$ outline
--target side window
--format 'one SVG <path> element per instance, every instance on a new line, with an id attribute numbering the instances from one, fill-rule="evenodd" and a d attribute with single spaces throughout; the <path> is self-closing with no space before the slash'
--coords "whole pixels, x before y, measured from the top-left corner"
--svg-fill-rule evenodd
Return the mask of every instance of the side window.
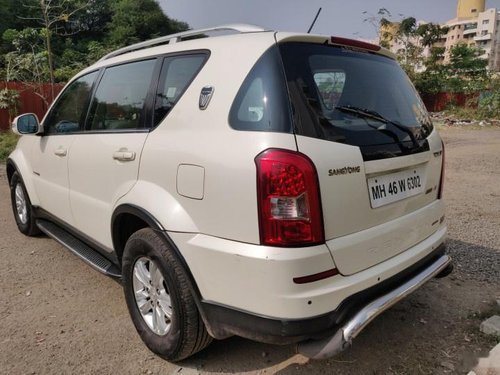
<path id="1" fill-rule="evenodd" d="M 274 47 L 265 52 L 256 63 L 242 84 L 232 105 L 229 116 L 229 123 L 231 127 L 237 130 L 260 131 L 287 132 L 291 132 L 291 122 L 288 92 L 286 87 L 284 74 L 279 54 L 276 48 Z"/>
<path id="2" fill-rule="evenodd" d="M 332 110 L 336 107 L 344 88 L 346 77 L 345 73 L 341 71 L 333 71 L 329 72 L 318 72 L 313 74 L 314 80 L 318 91 L 319 91 L 323 104 L 328 110 Z"/>
<path id="3" fill-rule="evenodd" d="M 64 91 L 53 106 L 44 124 L 46 134 L 63 134 L 82 130 L 86 112 L 86 109 L 91 92 L 93 83 L 99 73 L 96 71 L 79 78 L 70 84 Z"/>
<path id="4" fill-rule="evenodd" d="M 135 129 L 143 127 L 144 108 L 146 99 L 150 86 L 156 59 L 130 63 L 122 65 L 107 68 L 104 73 L 100 81 L 94 96 L 89 114 L 88 127 L 89 130 L 112 130 Z"/>
<path id="5" fill-rule="evenodd" d="M 156 94 L 154 120 L 154 126 L 157 126 L 167 115 L 176 103 L 200 70 L 207 58 L 207 54 L 194 54 L 192 55 L 166 57 L 163 63 L 158 89 Z"/>

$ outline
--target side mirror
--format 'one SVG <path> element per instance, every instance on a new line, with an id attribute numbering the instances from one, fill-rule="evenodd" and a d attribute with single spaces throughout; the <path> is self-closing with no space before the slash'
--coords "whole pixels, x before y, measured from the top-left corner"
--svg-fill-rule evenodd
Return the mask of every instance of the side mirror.
<path id="1" fill-rule="evenodd" d="M 32 113 L 27 113 L 29 114 L 24 114 L 17 117 L 13 120 L 12 127 L 12 131 L 17 134 L 20 135 L 32 134 L 36 134 L 41 133 L 42 129 L 38 119 L 36 115 Z"/>

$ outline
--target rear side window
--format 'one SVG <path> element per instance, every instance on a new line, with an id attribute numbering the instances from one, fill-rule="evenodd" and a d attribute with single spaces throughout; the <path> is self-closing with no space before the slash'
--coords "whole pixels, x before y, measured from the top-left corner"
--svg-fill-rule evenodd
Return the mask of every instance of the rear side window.
<path id="1" fill-rule="evenodd" d="M 166 57 L 163 62 L 155 101 L 154 122 L 154 126 L 157 126 L 168 114 L 201 69 L 208 56 L 207 52 L 198 54 Z"/>
<path id="2" fill-rule="evenodd" d="M 141 61 L 110 67 L 106 69 L 101 79 L 94 96 L 90 111 L 89 122 L 89 130 L 97 131 L 104 130 L 122 130 L 142 128 L 144 119 L 144 110 L 146 99 L 151 82 L 156 59 Z"/>
<path id="3" fill-rule="evenodd" d="M 231 107 L 229 118 L 229 123 L 231 127 L 237 130 L 259 131 L 292 132 L 288 95 L 283 70 L 280 59 L 279 53 L 276 47 L 272 47 L 259 59 L 244 81 Z"/>
<path id="4" fill-rule="evenodd" d="M 83 76 L 71 83 L 64 91 L 53 106 L 47 119 L 44 124 L 46 134 L 64 134 L 82 130 L 87 107 L 91 92 L 93 83 L 99 73 L 96 71 Z"/>
<path id="5" fill-rule="evenodd" d="M 341 71 L 329 70 L 319 71 L 314 73 L 314 80 L 321 97 L 323 104 L 327 109 L 331 110 L 335 108 L 339 102 L 341 96 L 344 88 L 346 76 L 345 72 Z"/>

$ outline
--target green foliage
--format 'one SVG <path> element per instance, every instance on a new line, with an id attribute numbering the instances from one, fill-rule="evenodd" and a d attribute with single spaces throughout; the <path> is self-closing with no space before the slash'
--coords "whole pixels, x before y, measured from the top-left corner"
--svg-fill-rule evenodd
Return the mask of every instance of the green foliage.
<path id="1" fill-rule="evenodd" d="M 425 47 L 431 47 L 445 36 L 448 32 L 449 28 L 446 26 L 441 26 L 437 24 L 430 23 L 426 23 L 418 26 L 415 31 L 416 35 L 418 35 L 421 39 L 421 44 Z"/>
<path id="2" fill-rule="evenodd" d="M 478 110 L 477 111 L 479 116 L 484 119 L 500 119 L 500 77 L 491 82 L 491 86 L 490 90 L 484 93 L 479 102 Z"/>
<path id="3" fill-rule="evenodd" d="M 453 92 L 470 93 L 484 90 L 487 86 L 489 77 L 487 69 L 488 61 L 481 58 L 482 51 L 476 48 L 469 47 L 462 43 L 451 48 L 449 64 L 442 64 L 445 52 L 444 48 L 433 47 L 448 31 L 447 27 L 443 27 L 431 23 L 417 26 L 415 18 L 411 17 L 401 21 L 395 38 L 402 44 L 403 48 L 398 51 L 397 56 L 402 66 L 421 94 L 434 94 L 445 91 Z M 423 55 L 424 47 L 430 47 L 430 57 L 424 60 Z"/>
<path id="4" fill-rule="evenodd" d="M 450 52 L 450 63 L 446 65 L 442 63 L 444 58 L 445 48 L 433 47 L 448 33 L 448 27 L 430 23 L 418 25 L 414 17 L 407 17 L 398 22 L 391 21 L 392 15 L 387 9 L 381 8 L 376 16 L 365 17 L 364 21 L 377 25 L 382 46 L 388 48 L 400 46 L 396 54 L 399 62 L 418 90 L 422 94 L 434 94 L 444 91 L 470 93 L 483 90 L 487 87 L 489 78 L 487 68 L 488 62 L 480 57 L 483 53 L 480 49 L 471 48 L 464 44 L 454 46 Z M 423 58 L 424 47 L 430 48 L 430 57 Z"/>
<path id="5" fill-rule="evenodd" d="M 487 91 L 483 91 L 479 97 L 471 97 L 466 103 L 464 107 L 460 107 L 452 105 L 444 111 L 446 116 L 458 119 L 464 119 L 480 121 L 485 120 L 500 119 L 500 78 L 499 77 L 491 80 Z"/>
<path id="6" fill-rule="evenodd" d="M 489 75 L 487 69 L 488 61 L 484 59 L 480 58 L 482 51 L 476 48 L 470 47 L 464 44 L 459 44 L 451 48 L 450 62 L 446 67 L 446 90 L 452 92 L 458 92 L 469 93 L 484 90 L 488 87 L 489 79 Z"/>
<path id="7" fill-rule="evenodd" d="M 125 45 L 167 34 L 188 29 L 188 24 L 169 19 L 162 11 L 158 3 L 153 0 L 119 0 L 111 3 L 112 17 L 111 22 L 108 24 L 110 44 L 117 46 Z"/>
<path id="8" fill-rule="evenodd" d="M 400 35 L 406 37 L 410 37 L 415 35 L 416 33 L 416 19 L 413 17 L 410 17 L 403 19 L 400 24 L 398 30 L 398 35 Z"/>
<path id="9" fill-rule="evenodd" d="M 109 52 L 125 45 L 189 29 L 188 24 L 166 17 L 156 0 L 44 0 L 45 8 L 41 7 L 41 0 L 0 0 L 0 71 L 0 79 L 36 82 L 48 82 L 52 74 L 57 82 L 65 82 L 84 67 L 93 63 Z M 47 45 L 48 38 L 51 42 L 52 71 L 49 67 Z M 49 23 L 44 20 L 44 15 L 48 15 Z M 26 68 L 31 65 L 31 76 Z"/>
<path id="10" fill-rule="evenodd" d="M 17 143 L 19 137 L 10 131 L 0 131 L 0 161 L 5 161 L 10 153 L 13 151 Z"/>
<path id="11" fill-rule="evenodd" d="M 12 90 L 5 88 L 0 90 L 0 109 L 8 110 L 9 120 L 9 124 L 12 119 L 17 113 L 18 106 L 19 102 L 19 92 L 16 90 Z"/>

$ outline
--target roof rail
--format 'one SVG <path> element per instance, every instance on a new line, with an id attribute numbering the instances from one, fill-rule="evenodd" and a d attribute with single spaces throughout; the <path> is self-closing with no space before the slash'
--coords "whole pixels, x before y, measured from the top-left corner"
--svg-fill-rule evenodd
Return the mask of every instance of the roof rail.
<path id="1" fill-rule="evenodd" d="M 208 32 L 229 31 L 234 31 L 240 33 L 245 33 L 262 32 L 267 30 L 258 26 L 245 24 L 229 24 L 209 28 L 193 30 L 189 30 L 156 38 L 121 48 L 110 53 L 101 58 L 99 61 L 101 61 L 117 56 L 130 52 L 154 46 L 162 44 L 170 44 L 179 42 L 184 38 L 203 34 Z"/>

